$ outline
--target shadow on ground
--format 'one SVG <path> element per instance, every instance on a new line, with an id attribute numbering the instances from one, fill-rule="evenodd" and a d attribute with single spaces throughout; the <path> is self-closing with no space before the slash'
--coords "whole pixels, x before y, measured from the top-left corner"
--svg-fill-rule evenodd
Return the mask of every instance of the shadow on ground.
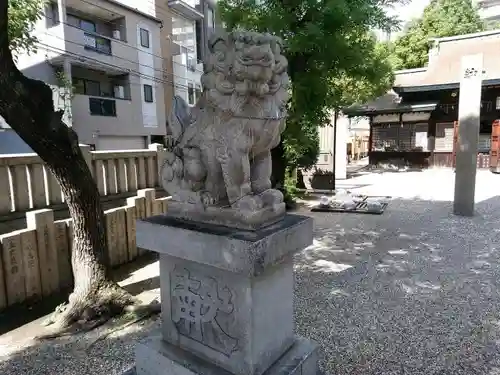
<path id="1" fill-rule="evenodd" d="M 99 328 L 92 332 L 67 338 L 61 338 L 41 343 L 33 344 L 2 358 L 0 364 L 0 374 L 5 375 L 46 375 L 50 374 L 67 375 L 83 374 L 88 375 L 96 374 L 121 375 L 134 365 L 134 351 L 136 342 L 154 332 L 159 330 L 160 319 L 156 317 L 113 333 L 102 340 L 96 341 L 111 325 Z"/>
<path id="2" fill-rule="evenodd" d="M 394 200 L 382 216 L 347 214 L 315 214 L 316 236 L 314 244 L 296 257 L 296 320 L 299 333 L 321 343 L 324 355 L 322 366 L 329 374 L 500 374 L 500 368 L 500 293 L 499 243 L 500 197 L 495 197 L 476 205 L 478 214 L 473 218 L 461 218 L 451 215 L 452 203 L 415 200 Z"/>
<path id="3" fill-rule="evenodd" d="M 66 302 L 68 297 L 72 290 L 68 289 L 44 298 L 42 301 L 34 301 L 12 306 L 7 309 L 0 312 L 0 336 L 47 315 L 53 312 L 56 307 L 62 303 Z M 148 291 L 159 287 L 159 278 L 157 274 L 150 278 L 134 281 L 133 275 L 148 265 L 156 261 L 158 257 L 156 253 L 147 253 L 133 262 L 114 270 L 114 280 L 121 282 L 130 278 L 130 282 L 127 282 L 124 288 L 132 294 L 137 295 L 145 291 Z"/>
<path id="4" fill-rule="evenodd" d="M 378 375 L 413 374 L 438 375 L 474 374 L 491 375 L 500 374 L 500 261 L 498 253 L 500 246 L 500 198 L 496 197 L 477 204 L 477 215 L 473 218 L 462 218 L 451 215 L 451 202 L 394 199 L 382 216 L 351 214 L 301 212 L 315 217 L 315 239 L 313 245 L 296 256 L 295 315 L 298 333 L 320 342 L 323 355 L 320 366 L 328 374 Z M 0 374 L 118 374 L 132 365 L 135 340 L 158 328 L 159 320 L 133 326 L 111 336 L 88 351 L 84 350 L 102 331 L 97 331 L 68 340 L 57 340 L 46 344 L 27 346 L 4 358 L 0 365 Z M 125 278 L 134 271 L 124 271 Z"/>

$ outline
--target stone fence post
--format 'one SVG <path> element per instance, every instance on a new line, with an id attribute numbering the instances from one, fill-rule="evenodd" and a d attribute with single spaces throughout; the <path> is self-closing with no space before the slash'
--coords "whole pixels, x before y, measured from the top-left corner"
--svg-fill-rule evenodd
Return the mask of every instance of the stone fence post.
<path id="1" fill-rule="evenodd" d="M 89 169 L 90 169 L 92 175 L 94 178 L 94 172 L 93 168 L 92 161 L 91 149 L 89 145 L 83 144 L 79 144 L 80 149 L 87 164 Z"/>
<path id="2" fill-rule="evenodd" d="M 156 172 L 155 186 L 161 186 L 160 178 L 159 175 L 161 171 L 161 167 L 162 167 L 165 161 L 166 153 L 164 146 L 160 144 L 155 143 L 149 145 L 149 149 L 155 151 L 156 153 L 156 157 L 157 165 L 156 169 L 157 173 Z"/>

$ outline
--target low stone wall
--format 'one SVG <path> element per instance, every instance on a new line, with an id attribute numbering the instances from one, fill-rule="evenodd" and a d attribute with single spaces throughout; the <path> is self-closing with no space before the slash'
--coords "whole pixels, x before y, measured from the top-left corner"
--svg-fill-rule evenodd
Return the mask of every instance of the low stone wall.
<path id="1" fill-rule="evenodd" d="M 73 283 L 73 277 L 70 262 L 70 258 L 72 242 L 72 219 L 54 220 L 54 211 L 49 208 L 26 212 L 26 228 L 0 235 L 0 311 L 12 305 L 32 300 L 38 300 L 64 289 L 71 287 Z M 136 196 L 127 198 L 126 205 L 104 211 L 108 245 L 107 263 L 111 268 L 132 261 L 145 251 L 136 247 L 136 219 L 160 214 L 167 211 L 168 197 L 156 198 L 155 188 L 140 189 Z"/>

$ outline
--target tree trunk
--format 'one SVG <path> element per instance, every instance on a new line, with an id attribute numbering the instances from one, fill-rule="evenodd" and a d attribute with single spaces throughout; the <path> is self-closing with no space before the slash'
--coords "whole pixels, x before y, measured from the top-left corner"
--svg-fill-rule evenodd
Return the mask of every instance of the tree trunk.
<path id="1" fill-rule="evenodd" d="M 132 303 L 132 297 L 107 278 L 104 262 L 107 249 L 103 210 L 99 198 L 97 187 L 79 147 L 77 134 L 61 121 L 62 113 L 54 111 L 51 88 L 42 82 L 25 77 L 15 66 L 9 47 L 7 35 L 7 1 L 1 1 L 0 9 L 0 114 L 18 135 L 41 157 L 60 185 L 73 222 L 72 266 L 74 277 L 74 290 L 66 313 L 61 321 L 61 325 L 67 325 L 81 318 L 82 314 L 91 314 L 89 308 L 95 310 L 102 309 L 104 303 L 106 309 Z"/>
<path id="2" fill-rule="evenodd" d="M 273 188 L 284 192 L 284 188 L 286 167 L 286 163 L 283 142 L 281 141 L 278 146 L 271 150 L 272 166 L 272 170 L 271 181 Z"/>
<path id="3" fill-rule="evenodd" d="M 286 209 L 294 209 L 296 205 L 294 199 L 287 191 L 285 185 L 286 172 L 287 164 L 283 142 L 281 141 L 278 146 L 271 150 L 272 164 L 272 172 L 271 179 L 272 187 L 282 192 L 284 196 L 284 200 L 286 204 Z"/>

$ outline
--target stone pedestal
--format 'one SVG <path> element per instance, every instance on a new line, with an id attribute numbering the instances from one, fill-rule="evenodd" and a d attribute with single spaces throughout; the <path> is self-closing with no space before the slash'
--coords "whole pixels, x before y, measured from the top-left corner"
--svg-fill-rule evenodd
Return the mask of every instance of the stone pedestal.
<path id="1" fill-rule="evenodd" d="M 167 216 L 156 216 L 137 222 L 137 246 L 160 253 L 160 268 L 162 315 L 162 333 L 139 344 L 136 351 L 136 375 L 195 374 L 233 374 L 237 375 L 286 374 L 315 374 L 317 370 L 317 345 L 294 335 L 293 309 L 294 287 L 292 255 L 312 243 L 312 218 L 295 215 L 286 215 L 282 221 L 257 231 L 241 231 L 220 226 L 183 221 Z"/>

